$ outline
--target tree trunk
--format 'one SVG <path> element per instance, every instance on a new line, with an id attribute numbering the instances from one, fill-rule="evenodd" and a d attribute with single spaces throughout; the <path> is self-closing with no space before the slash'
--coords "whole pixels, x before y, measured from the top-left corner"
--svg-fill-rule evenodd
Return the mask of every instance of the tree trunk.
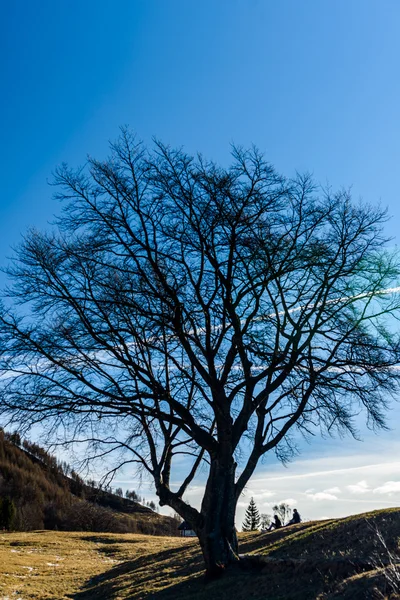
<path id="1" fill-rule="evenodd" d="M 222 574 L 229 565 L 238 561 L 238 544 L 235 526 L 236 499 L 234 486 L 236 465 L 232 458 L 227 461 L 216 459 L 212 460 L 209 476 L 201 509 L 202 525 L 196 530 L 200 543 L 206 567 L 206 573 L 208 577 L 216 577 Z"/>

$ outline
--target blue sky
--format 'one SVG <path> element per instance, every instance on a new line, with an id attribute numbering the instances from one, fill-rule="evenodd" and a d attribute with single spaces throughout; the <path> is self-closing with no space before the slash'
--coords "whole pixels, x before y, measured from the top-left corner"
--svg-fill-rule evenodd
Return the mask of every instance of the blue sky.
<path id="1" fill-rule="evenodd" d="M 399 189 L 400 137 L 400 5 L 399 0 L 279 0 L 188 0 L 80 0 L 15 1 L 3 3 L 0 35 L 1 55 L 1 129 L 0 266 L 4 266 L 27 226 L 45 227 L 60 210 L 47 183 L 55 166 L 64 160 L 75 166 L 84 163 L 86 154 L 105 156 L 108 141 L 118 136 L 118 126 L 128 124 L 148 143 L 154 135 L 167 142 L 227 163 L 231 141 L 246 146 L 254 142 L 284 175 L 309 169 L 321 183 L 353 188 L 354 196 L 368 202 L 381 202 L 393 217 L 386 230 L 396 239 L 400 217 Z M 357 512 L 357 498 L 361 509 L 368 499 L 383 507 L 385 502 L 400 503 L 400 491 L 391 482 L 400 482 L 400 463 L 396 461 L 399 409 L 392 411 L 390 421 L 393 431 L 374 438 L 367 431 L 364 442 L 315 440 L 287 470 L 275 464 L 260 466 L 252 492 L 267 493 L 270 486 L 276 496 L 264 496 L 274 500 L 293 498 L 309 516 Z M 354 468 L 353 460 L 361 470 L 315 477 L 312 473 Z M 300 476 L 296 479 L 267 480 L 272 471 L 274 477 Z M 392 467 L 373 467 L 385 463 Z"/>

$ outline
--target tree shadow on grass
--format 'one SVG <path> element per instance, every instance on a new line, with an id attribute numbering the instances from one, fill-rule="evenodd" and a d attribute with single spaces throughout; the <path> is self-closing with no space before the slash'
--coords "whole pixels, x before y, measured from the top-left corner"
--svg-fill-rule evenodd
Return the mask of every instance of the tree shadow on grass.
<path id="1" fill-rule="evenodd" d="M 122 594 L 127 598 L 137 599 L 158 597 L 167 585 L 173 585 L 175 581 L 190 578 L 190 585 L 198 579 L 203 581 L 203 563 L 197 547 L 181 548 L 174 548 L 151 554 L 146 554 L 114 566 L 104 573 L 94 576 L 86 582 L 80 591 L 70 596 L 74 600 L 103 600 L 116 598 Z"/>
<path id="2" fill-rule="evenodd" d="M 122 544 L 124 543 L 129 544 L 140 543 L 142 540 L 126 539 L 121 536 L 120 538 L 114 537 L 107 537 L 99 535 L 90 535 L 80 538 L 84 541 L 87 541 L 92 543 L 109 544 L 109 545 L 116 544 Z"/>
<path id="3" fill-rule="evenodd" d="M 245 599 L 292 600 L 311 600 L 324 590 L 324 577 L 319 573 L 300 573 L 290 569 L 285 572 L 274 573 L 267 567 L 261 571 L 244 571 L 240 568 L 229 570 L 220 580 L 209 583 L 205 582 L 203 561 L 198 544 L 192 544 L 150 553 L 146 552 L 133 558 L 112 566 L 109 570 L 90 579 L 84 584 L 80 591 L 69 597 L 73 600 L 103 600 L 121 598 L 136 600 L 240 600 Z M 302 533 L 308 525 L 304 524 L 265 534 L 248 535 L 240 540 L 240 553 L 246 553 L 259 550 L 263 553 L 268 552 L 268 548 Z M 88 541 L 105 544 L 97 549 L 108 556 L 113 550 L 112 542 L 106 536 L 87 536 Z"/>
<path id="4" fill-rule="evenodd" d="M 237 596 L 237 584 L 243 586 L 244 580 L 254 579 L 254 574 L 245 573 L 239 570 L 228 573 L 222 578 L 215 582 L 207 583 L 204 574 L 204 563 L 198 547 L 187 548 L 183 547 L 166 550 L 157 553 L 144 555 L 133 560 L 129 560 L 114 566 L 106 572 L 93 577 L 86 582 L 79 592 L 68 596 L 73 600 L 111 600 L 121 597 L 134 600 L 203 600 L 234 600 Z M 250 593 L 251 598 L 255 597 Z"/>
<path id="5" fill-rule="evenodd" d="M 199 546 L 193 545 L 161 550 L 162 551 L 142 554 L 114 565 L 109 570 L 89 579 L 78 592 L 69 597 L 73 600 L 105 600 L 120 597 L 142 600 L 181 600 L 194 599 L 211 600 L 215 598 L 233 600 L 237 597 L 238 586 L 249 589 L 249 598 L 257 598 L 259 593 L 250 591 L 254 586 L 262 588 L 265 586 L 265 575 L 244 572 L 240 569 L 231 570 L 219 581 L 206 584 L 204 576 L 204 565 Z M 266 546 L 275 543 L 279 538 L 287 536 L 289 532 L 278 531 L 265 534 L 251 536 L 248 540 L 241 540 L 240 552 L 249 552 L 260 547 L 261 537 Z M 84 540 L 103 545 L 96 549 L 102 554 L 108 556 L 114 554 L 114 546 L 122 542 L 130 543 L 132 541 L 97 535 L 87 535 Z M 255 584 L 259 579 L 259 586 Z"/>
<path id="6" fill-rule="evenodd" d="M 158 563 L 151 567 L 151 557 L 144 557 L 115 566 L 106 573 L 93 578 L 87 582 L 82 590 L 69 598 L 73 600 L 113 600 L 117 598 L 136 600 L 266 600 L 314 600 L 324 591 L 325 583 L 320 574 L 282 573 L 255 572 L 243 571 L 239 568 L 230 570 L 221 579 L 209 583 L 205 581 L 202 561 L 182 566 L 179 560 L 179 550 L 163 553 L 168 556 L 173 568 L 178 561 L 178 569 L 167 578 L 164 573 L 160 572 Z"/>
<path id="7" fill-rule="evenodd" d="M 313 522 L 309 522 L 287 526 L 267 533 L 255 533 L 240 541 L 240 546 L 239 551 L 241 554 L 250 553 L 254 551 L 257 551 L 261 553 L 266 553 L 270 547 L 274 546 L 282 542 L 291 541 L 303 534 L 306 530 L 310 530 L 310 532 L 315 532 L 325 527 L 333 520 L 322 520 L 324 521 Z"/>

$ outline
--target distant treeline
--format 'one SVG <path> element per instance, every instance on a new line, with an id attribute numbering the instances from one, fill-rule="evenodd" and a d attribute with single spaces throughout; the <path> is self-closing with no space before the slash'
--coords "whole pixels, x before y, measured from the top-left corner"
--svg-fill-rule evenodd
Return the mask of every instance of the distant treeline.
<path id="1" fill-rule="evenodd" d="M 22 440 L 18 432 L 8 433 L 0 428 L 0 528 L 19 530 L 54 529 L 76 531 L 131 532 L 158 535 L 177 535 L 177 521 L 170 517 L 164 517 L 154 512 L 157 506 L 152 502 L 148 502 L 146 507 L 139 503 L 140 497 L 133 491 L 128 491 L 125 499 L 120 488 L 113 494 L 111 489 L 98 487 L 94 481 L 85 482 L 66 462 L 61 462 L 38 445 L 27 440 Z"/>

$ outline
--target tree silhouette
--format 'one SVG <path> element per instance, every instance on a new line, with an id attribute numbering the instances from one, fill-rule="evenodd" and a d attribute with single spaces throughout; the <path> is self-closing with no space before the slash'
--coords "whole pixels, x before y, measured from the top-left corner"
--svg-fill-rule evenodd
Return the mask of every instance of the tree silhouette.
<path id="1" fill-rule="evenodd" d="M 292 510 L 288 504 L 284 502 L 279 503 L 281 504 L 277 504 L 273 506 L 273 511 L 280 517 L 282 524 L 286 524 L 286 523 L 291 517 Z"/>
<path id="2" fill-rule="evenodd" d="M 125 495 L 126 498 L 139 503 L 141 502 L 141 497 L 133 490 L 126 490 Z"/>
<path id="3" fill-rule="evenodd" d="M 250 501 L 249 505 L 246 511 L 245 516 L 242 527 L 242 531 L 254 531 L 259 529 L 261 521 L 260 515 L 257 507 L 253 498 L 253 496 Z"/>
<path id="4" fill-rule="evenodd" d="M 271 524 L 272 520 L 272 516 L 269 514 L 265 513 L 261 513 L 260 518 L 260 529 L 262 530 L 266 530 Z"/>
<path id="5" fill-rule="evenodd" d="M 125 130 L 106 161 L 89 158 L 84 169 L 58 168 L 55 179 L 65 210 L 52 233 L 28 232 L 9 271 L 13 283 L 8 295 L 22 310 L 4 307 L 0 315 L 1 372 L 0 411 L 22 428 L 36 422 L 48 422 L 53 431 L 67 431 L 67 441 L 87 440 L 94 446 L 94 455 L 115 456 L 116 469 L 126 460 L 152 476 L 160 505 L 169 505 L 190 523 L 198 535 L 209 574 L 218 573 L 239 557 L 235 525 L 236 505 L 260 458 L 270 451 L 287 461 L 296 449 L 294 433 L 313 434 L 319 431 L 356 433 L 352 417 L 363 409 L 371 427 L 384 426 L 384 408 L 398 389 L 400 346 L 394 323 L 384 315 L 398 315 L 398 295 L 382 293 L 396 284 L 399 271 L 397 259 L 386 251 L 382 228 L 387 216 L 382 209 L 354 204 L 346 191 L 319 190 L 307 175 L 285 180 L 254 150 L 233 149 L 233 165 L 227 169 L 158 144 L 149 152 Z M 183 497 L 201 465 L 208 477 L 200 510 L 193 508 Z M 177 488 L 171 488 L 171 474 L 184 456 L 188 468 Z"/>

